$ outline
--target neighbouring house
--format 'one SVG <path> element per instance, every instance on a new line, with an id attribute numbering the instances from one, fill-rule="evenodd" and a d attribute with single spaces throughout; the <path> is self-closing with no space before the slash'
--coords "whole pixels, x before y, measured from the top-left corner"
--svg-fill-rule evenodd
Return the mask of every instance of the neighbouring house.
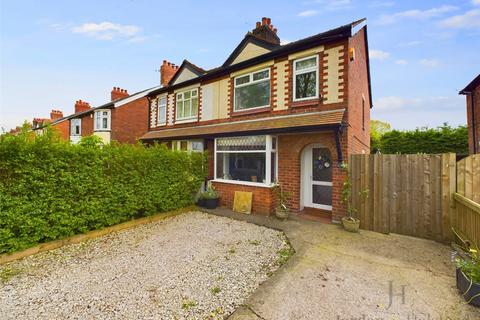
<path id="1" fill-rule="evenodd" d="M 152 88 L 129 95 L 127 90 L 116 87 L 113 88 L 110 95 L 111 101 L 96 107 L 91 107 L 88 102 L 81 100 L 76 100 L 74 108 L 74 113 L 65 117 L 61 116 L 46 122 L 41 123 L 41 125 L 34 128 L 34 130 L 38 130 L 44 127 L 48 123 L 55 128 L 61 128 L 62 137 L 76 143 L 84 136 L 95 135 L 101 137 L 104 142 L 108 143 L 112 141 L 116 141 L 122 143 L 136 143 L 139 138 L 148 131 L 148 120 L 149 114 L 147 94 L 156 89 L 160 88 L 160 85 Z"/>
<path id="2" fill-rule="evenodd" d="M 49 124 L 59 132 L 60 136 L 64 139 L 69 139 L 69 130 L 68 123 L 64 123 L 63 121 L 58 121 L 63 118 L 63 111 L 53 109 L 50 113 L 50 118 L 34 118 L 32 122 L 32 130 L 39 134 L 43 132 L 43 128 Z"/>
<path id="3" fill-rule="evenodd" d="M 480 153 L 480 73 L 476 78 L 471 81 L 466 87 L 458 93 L 466 96 L 467 120 L 468 133 L 469 149 L 469 153 L 472 154 Z"/>
<path id="4" fill-rule="evenodd" d="M 269 17 L 263 19 L 246 35 L 221 66 L 210 70 L 205 70 L 186 60 L 178 67 L 165 61 L 161 67 L 162 87 L 149 93 L 150 103 L 149 131 L 140 139 L 147 143 L 160 142 L 175 150 L 206 151 L 209 156 L 209 179 L 219 193 L 221 206 L 232 207 L 235 191 L 253 192 L 252 212 L 260 214 L 272 214 L 276 205 L 272 187 L 277 181 L 291 196 L 287 205 L 295 212 L 306 210 L 331 215 L 336 221 L 346 213 L 341 200 L 341 192 L 346 173 L 340 166 L 353 153 L 370 153 L 370 120 L 371 96 L 366 19 L 364 19 L 287 44 L 282 45 Z"/>

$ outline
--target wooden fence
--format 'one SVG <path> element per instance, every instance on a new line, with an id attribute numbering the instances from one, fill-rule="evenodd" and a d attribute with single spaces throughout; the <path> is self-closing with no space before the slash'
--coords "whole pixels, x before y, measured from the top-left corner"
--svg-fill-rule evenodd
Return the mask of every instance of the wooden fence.
<path id="1" fill-rule="evenodd" d="M 351 155 L 349 164 L 352 186 L 352 205 L 356 209 L 355 216 L 359 218 L 361 222 L 360 228 L 385 233 L 390 232 L 442 241 L 452 240 L 451 223 L 454 209 L 453 196 L 455 189 L 455 154 L 428 155 L 424 154 L 412 155 L 376 155 Z M 362 196 L 368 193 L 368 197 Z"/>
<path id="2" fill-rule="evenodd" d="M 480 154 L 472 155 L 459 161 L 457 164 L 457 187 L 455 195 L 454 193 L 455 205 L 455 213 L 452 225 L 457 230 L 464 235 L 470 240 L 476 243 L 477 246 L 480 247 Z"/>

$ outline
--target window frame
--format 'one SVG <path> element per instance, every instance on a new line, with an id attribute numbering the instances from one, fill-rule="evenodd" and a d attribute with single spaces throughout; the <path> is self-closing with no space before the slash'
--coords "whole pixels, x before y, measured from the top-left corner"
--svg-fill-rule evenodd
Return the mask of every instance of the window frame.
<path id="1" fill-rule="evenodd" d="M 157 126 L 161 126 L 166 125 L 167 121 L 167 114 L 168 96 L 166 95 L 164 95 L 157 98 Z M 159 102 L 163 99 L 165 99 L 164 110 L 163 112 L 164 116 L 164 121 L 160 121 L 160 116 L 161 114 L 160 109 L 163 105 Z"/>
<path id="2" fill-rule="evenodd" d="M 293 101 L 296 102 L 309 100 L 318 99 L 319 97 L 319 63 L 318 54 L 317 54 L 309 56 L 293 60 L 293 89 L 292 87 L 293 95 Z M 296 76 L 302 74 L 311 72 L 315 71 L 316 75 L 315 96 L 310 97 L 298 98 L 296 96 Z M 314 68 L 312 67 L 298 71 L 297 69 L 296 71 L 296 63 L 302 61 L 312 59 L 310 58 L 315 58 L 316 64 Z"/>
<path id="3" fill-rule="evenodd" d="M 178 92 L 175 93 L 175 123 L 177 123 L 194 122 L 198 120 L 199 110 L 200 99 L 199 98 L 199 92 L 198 88 L 194 88 L 192 89 L 185 90 Z M 192 92 L 196 92 L 197 104 L 196 116 L 185 117 L 179 118 L 178 115 L 178 102 L 182 100 L 183 103 L 186 101 L 190 101 L 190 107 L 191 109 L 192 97 Z M 184 94 L 188 92 L 190 92 L 190 98 L 186 100 L 184 98 Z M 182 99 L 178 99 L 179 95 L 182 95 Z"/>
<path id="4" fill-rule="evenodd" d="M 271 71 L 270 67 L 257 70 L 247 73 L 236 76 L 233 79 L 233 112 L 241 112 L 259 109 L 265 108 L 269 108 L 271 105 L 271 85 L 272 87 L 271 80 Z M 251 85 L 257 83 L 264 82 L 266 81 L 270 82 L 269 99 L 269 103 L 266 105 L 256 107 L 241 109 L 237 109 L 236 94 L 236 89 L 239 88 Z M 253 80 L 253 74 L 259 73 L 264 71 L 268 71 L 268 78 L 257 80 Z M 249 83 L 243 83 L 239 85 L 236 84 L 236 80 L 245 76 L 249 76 Z"/>
<path id="5" fill-rule="evenodd" d="M 94 115 L 94 130 L 95 132 L 102 131 L 110 131 L 111 129 L 111 110 L 109 109 L 98 109 L 100 110 L 95 110 Z M 107 120 L 107 128 L 102 127 L 104 118 L 108 119 Z M 103 115 L 103 112 L 107 112 L 107 116 Z M 97 114 L 101 114 L 100 115 L 98 119 Z"/>
<path id="6" fill-rule="evenodd" d="M 266 138 L 266 145 L 265 150 L 233 150 L 217 151 L 217 140 L 223 138 L 215 138 L 214 143 L 214 182 L 229 183 L 231 184 L 246 185 L 272 188 L 277 182 L 278 180 L 278 159 L 279 141 L 278 136 L 272 135 L 264 135 Z M 265 182 L 258 182 L 235 180 L 224 179 L 217 176 L 217 157 L 218 153 L 265 153 Z M 272 170 L 272 154 L 275 158 L 275 171 L 276 179 L 271 176 Z M 272 148 L 273 144 L 272 143 L 274 137 L 276 141 L 276 145 L 275 149 Z M 234 136 L 237 137 L 243 137 L 241 136 Z"/>
<path id="7" fill-rule="evenodd" d="M 74 118 L 70 120 L 70 136 L 81 136 L 82 134 L 81 118 Z M 79 132 L 78 134 L 74 132 L 73 127 L 78 125 L 79 127 Z"/>

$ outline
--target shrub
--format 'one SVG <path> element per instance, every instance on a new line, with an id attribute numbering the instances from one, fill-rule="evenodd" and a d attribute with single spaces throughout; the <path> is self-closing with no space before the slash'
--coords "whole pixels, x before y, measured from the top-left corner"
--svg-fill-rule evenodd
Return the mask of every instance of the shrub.
<path id="1" fill-rule="evenodd" d="M 61 141 L 52 130 L 47 130 L 43 135 L 37 136 L 24 130 L 19 136 L 7 135 L 0 136 L 0 253 L 18 251 L 37 244 L 112 225 L 139 217 L 146 216 L 187 206 L 193 203 L 193 196 L 198 190 L 205 176 L 205 155 L 196 153 L 173 152 L 160 145 L 148 147 L 141 145 L 122 145 L 114 143 L 103 146 L 96 137 L 86 137 L 77 145 Z"/>
<path id="2" fill-rule="evenodd" d="M 379 149 L 383 154 L 394 154 L 398 153 L 405 154 L 428 153 L 432 154 L 437 153 L 444 153 L 451 152 L 461 154 L 468 154 L 468 129 L 464 126 L 453 128 L 446 124 L 435 129 L 429 128 L 425 128 L 408 131 L 404 131 L 394 130 L 383 133 L 380 137 L 372 138 L 372 153 Z"/>

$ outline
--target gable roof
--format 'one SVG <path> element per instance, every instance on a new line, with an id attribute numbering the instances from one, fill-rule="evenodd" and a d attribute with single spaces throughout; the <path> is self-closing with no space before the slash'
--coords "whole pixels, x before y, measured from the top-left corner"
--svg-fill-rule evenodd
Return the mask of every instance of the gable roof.
<path id="1" fill-rule="evenodd" d="M 251 43 L 255 45 L 270 51 L 280 46 L 264 40 L 260 39 L 252 34 L 253 33 L 249 32 L 245 36 L 243 40 L 241 41 L 223 64 L 222 66 L 227 66 L 231 64 L 241 53 L 249 43 Z"/>
<path id="2" fill-rule="evenodd" d="M 467 94 L 471 92 L 476 87 L 479 85 L 480 85 L 480 74 L 479 74 L 463 89 L 458 93 L 461 94 Z"/>
<path id="3" fill-rule="evenodd" d="M 206 71 L 187 60 L 185 58 L 177 71 L 175 74 L 169 82 L 169 86 L 171 84 L 175 84 L 176 80 L 180 77 L 181 73 L 186 69 L 190 71 L 196 75 L 197 77 L 202 75 L 206 73 Z"/>
<path id="4" fill-rule="evenodd" d="M 294 52 L 308 49 L 322 44 L 326 44 L 344 39 L 346 39 L 352 35 L 352 28 L 365 21 L 366 19 L 364 18 L 345 25 L 299 40 L 283 45 L 278 46 L 269 52 L 232 65 L 223 65 L 219 67 L 211 69 L 196 78 L 185 81 L 181 83 L 175 84 L 172 82 L 168 86 L 157 89 L 149 93 L 149 96 L 155 96 L 161 93 L 180 87 L 191 85 L 199 82 L 208 80 L 239 70 Z"/>

